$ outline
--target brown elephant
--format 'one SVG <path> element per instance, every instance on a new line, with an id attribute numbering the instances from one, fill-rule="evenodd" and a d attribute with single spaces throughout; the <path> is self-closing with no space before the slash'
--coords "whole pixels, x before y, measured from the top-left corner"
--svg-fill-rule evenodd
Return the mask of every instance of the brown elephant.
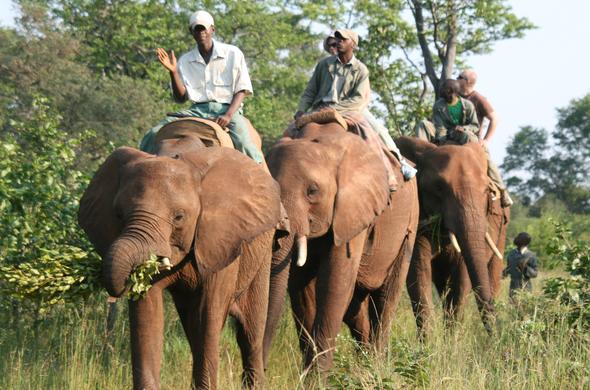
<path id="1" fill-rule="evenodd" d="M 397 178 L 400 187 L 391 197 L 387 174 L 382 161 L 361 137 L 347 132 L 337 123 L 320 124 L 312 123 L 304 126 L 298 139 L 284 138 L 272 147 L 268 155 L 269 169 L 281 187 L 281 198 L 290 220 L 291 234 L 273 255 L 269 311 L 264 344 L 266 360 L 276 325 L 280 317 L 286 290 L 288 289 L 306 369 L 314 365 L 324 372 L 332 366 L 335 340 L 343 321 L 348 325 L 354 338 L 362 343 L 374 343 L 379 348 L 386 344 L 391 320 L 403 290 L 417 228 L 419 210 L 415 180 L 404 183 L 400 173 Z"/>
<path id="2" fill-rule="evenodd" d="M 164 324 L 163 289 L 169 289 L 190 345 L 193 357 L 193 386 L 200 388 L 215 388 L 219 356 L 219 339 L 228 313 L 236 318 L 238 343 L 242 354 L 245 386 L 263 380 L 262 344 L 268 304 L 268 289 L 274 229 L 280 214 L 280 189 L 272 177 L 253 161 L 236 151 L 222 147 L 201 149 L 185 139 L 166 141 L 157 157 L 128 147 L 113 152 L 97 171 L 80 202 L 79 222 L 103 259 L 103 279 L 109 294 L 119 298 L 126 290 L 126 282 L 133 269 L 154 254 L 165 264 L 145 298 L 129 302 L 134 389 L 159 389 Z"/>
<path id="3" fill-rule="evenodd" d="M 418 165 L 418 187 L 420 199 L 420 226 L 408 276 L 407 285 L 420 335 L 424 335 L 429 328 L 432 309 L 432 282 L 443 299 L 447 319 L 454 320 L 465 303 L 467 296 L 473 285 L 478 306 L 486 329 L 491 332 L 495 317 L 493 299 L 498 291 L 503 266 L 502 258 L 510 209 L 502 209 L 499 197 L 495 198 L 490 188 L 487 173 L 487 160 L 484 149 L 476 143 L 438 146 L 416 138 L 402 137 L 396 140 L 402 153 Z"/>

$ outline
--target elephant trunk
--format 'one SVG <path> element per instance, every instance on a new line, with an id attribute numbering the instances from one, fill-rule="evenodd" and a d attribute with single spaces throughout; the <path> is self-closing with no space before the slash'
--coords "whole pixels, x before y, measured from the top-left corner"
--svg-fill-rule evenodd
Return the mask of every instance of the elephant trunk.
<path id="1" fill-rule="evenodd" d="M 475 213 L 471 209 L 471 214 L 466 215 L 458 224 L 455 232 L 468 272 L 484 324 L 488 332 L 492 332 L 492 324 L 495 318 L 491 289 L 491 282 L 488 268 L 489 252 L 489 247 L 486 241 L 487 225 L 486 215 Z"/>
<path id="2" fill-rule="evenodd" d="M 122 236 L 112 244 L 103 263 L 103 279 L 107 290 L 110 295 L 114 297 L 119 297 L 125 292 L 127 279 L 133 270 L 140 264 L 146 261 L 149 257 L 149 250 L 143 248 L 149 248 L 140 243 L 135 239 L 130 237 Z"/>

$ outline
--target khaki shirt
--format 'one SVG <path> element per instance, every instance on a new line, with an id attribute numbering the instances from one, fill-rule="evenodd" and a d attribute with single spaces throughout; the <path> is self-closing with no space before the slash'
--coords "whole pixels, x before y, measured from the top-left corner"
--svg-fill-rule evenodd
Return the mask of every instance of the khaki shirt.
<path id="1" fill-rule="evenodd" d="M 361 112 L 366 106 L 367 93 L 370 89 L 369 82 L 369 72 L 365 65 L 354 56 L 348 64 L 342 64 L 337 56 L 330 56 L 319 61 L 309 82 L 299 102 L 298 111 L 306 112 L 309 108 L 316 109 L 324 105 L 331 107 L 340 112 L 349 111 L 354 111 Z"/>
<path id="2" fill-rule="evenodd" d="M 448 132 L 454 131 L 455 126 L 448 112 L 447 103 L 444 99 L 440 98 L 435 103 L 433 107 L 433 122 L 436 129 L 436 138 L 441 138 L 446 136 Z M 459 97 L 461 101 L 463 109 L 463 122 L 457 126 L 463 126 L 466 131 L 478 135 L 479 131 L 479 125 L 474 106 L 471 102 L 466 99 Z"/>
<path id="3" fill-rule="evenodd" d="M 214 41 L 212 54 L 208 64 L 204 61 L 197 47 L 181 56 L 178 62 L 179 74 L 186 88 L 189 100 L 196 103 L 213 102 L 230 104 L 235 94 L 241 91 L 245 91 L 247 96 L 252 94 L 252 86 L 244 56 L 240 49 L 235 46 Z"/>

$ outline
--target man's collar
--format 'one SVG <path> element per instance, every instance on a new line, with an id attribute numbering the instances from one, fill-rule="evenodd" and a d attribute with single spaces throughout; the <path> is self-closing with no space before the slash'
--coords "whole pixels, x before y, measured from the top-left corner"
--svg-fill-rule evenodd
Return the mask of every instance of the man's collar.
<path id="1" fill-rule="evenodd" d="M 227 51 L 224 45 L 213 39 L 213 49 L 211 57 L 211 60 L 218 58 L 225 58 L 227 54 Z M 204 64 L 206 64 L 199 50 L 198 45 L 192 50 L 190 61 L 197 62 Z"/>
<path id="2" fill-rule="evenodd" d="M 336 61 L 346 66 L 349 65 L 354 67 L 357 66 L 359 61 L 353 53 L 352 57 L 349 62 L 348 62 L 344 64 L 341 61 L 338 55 L 334 56 L 336 57 Z"/>

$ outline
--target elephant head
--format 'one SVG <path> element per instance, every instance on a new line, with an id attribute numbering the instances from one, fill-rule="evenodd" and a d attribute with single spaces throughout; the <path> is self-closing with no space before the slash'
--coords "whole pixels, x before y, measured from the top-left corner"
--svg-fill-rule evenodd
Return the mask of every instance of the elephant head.
<path id="1" fill-rule="evenodd" d="M 493 312 L 492 299 L 493 282 L 488 265 L 493 253 L 500 253 L 491 240 L 489 231 L 494 231 L 494 235 L 498 238 L 498 226 L 489 227 L 490 192 L 487 171 L 487 160 L 484 149 L 475 142 L 464 145 L 451 145 L 437 146 L 417 138 L 401 137 L 395 141 L 403 154 L 417 164 L 418 174 L 418 186 L 420 201 L 420 219 L 425 222 L 431 217 L 437 215 L 441 217 L 440 231 L 443 238 L 450 237 L 450 241 L 463 258 L 486 325 L 486 315 Z"/>
<path id="2" fill-rule="evenodd" d="M 298 264 L 303 265 L 305 261 L 307 239 L 319 237 L 331 232 L 336 246 L 346 243 L 370 225 L 373 221 L 387 206 L 389 195 L 387 175 L 380 160 L 359 136 L 346 132 L 337 124 L 328 124 L 322 125 L 310 124 L 305 129 L 303 138 L 294 139 L 284 138 L 271 149 L 268 157 L 269 167 L 273 176 L 280 183 L 282 200 L 290 220 L 291 230 L 290 240 L 297 239 L 298 251 Z"/>
<path id="3" fill-rule="evenodd" d="M 151 253 L 171 263 L 173 273 L 190 254 L 194 255 L 198 274 L 202 276 L 219 270 L 231 263 L 240 253 L 242 244 L 273 228 L 279 219 L 280 207 L 280 190 L 275 181 L 258 165 L 238 152 L 227 148 L 212 148 L 180 152 L 168 151 L 161 155 L 155 156 L 129 148 L 120 148 L 113 152 L 97 171 L 80 201 L 78 221 L 103 259 L 103 278 L 109 294 L 116 297 L 124 294 L 127 279 L 135 267 L 149 258 Z"/>

